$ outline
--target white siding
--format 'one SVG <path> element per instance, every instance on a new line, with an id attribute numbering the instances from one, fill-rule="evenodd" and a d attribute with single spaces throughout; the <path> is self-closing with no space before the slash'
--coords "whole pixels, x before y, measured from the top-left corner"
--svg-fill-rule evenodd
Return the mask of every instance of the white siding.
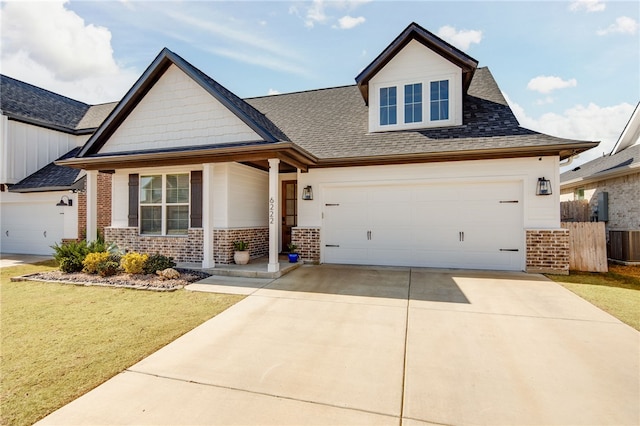
<path id="1" fill-rule="evenodd" d="M 3 116 L 0 132 L 0 147 L 2 155 L 0 159 L 0 183 L 16 183 L 50 163 L 86 141 L 88 136 L 77 136 L 60 132 L 7 119 Z"/>
<path id="2" fill-rule="evenodd" d="M 228 197 L 229 216 L 228 227 L 245 227 L 268 226 L 268 202 L 269 186 L 268 173 L 257 169 L 235 163 L 229 164 L 229 199 Z M 280 217 L 279 212 L 276 217 Z"/>
<path id="3" fill-rule="evenodd" d="M 173 64 L 165 73 L 109 139 L 100 153 L 109 153 L 183 147 L 260 140 L 259 136 L 242 121 L 193 80 Z"/>
<path id="4" fill-rule="evenodd" d="M 299 202 L 298 223 L 300 227 L 321 227 L 324 206 L 323 193 L 324 189 L 344 185 L 408 184 L 429 183 L 447 183 L 521 181 L 523 188 L 524 228 L 547 229 L 556 229 L 560 228 L 558 157 L 537 157 L 516 159 L 468 161 L 441 163 L 321 169 L 313 169 L 298 175 L 298 188 L 311 185 L 314 192 L 314 200 Z M 536 184 L 539 177 L 549 178 L 553 187 L 553 196 L 535 196 Z"/>
<path id="5" fill-rule="evenodd" d="M 413 39 L 405 48 L 401 51 L 369 81 L 369 131 L 379 131 L 416 128 L 462 125 L 462 73 L 461 69 Z M 450 80 L 449 85 L 450 119 L 446 120 L 429 122 L 429 87 L 430 81 Z M 423 123 L 403 124 L 404 110 L 404 84 L 423 83 Z M 379 126 L 379 88 L 397 86 L 397 125 Z"/>

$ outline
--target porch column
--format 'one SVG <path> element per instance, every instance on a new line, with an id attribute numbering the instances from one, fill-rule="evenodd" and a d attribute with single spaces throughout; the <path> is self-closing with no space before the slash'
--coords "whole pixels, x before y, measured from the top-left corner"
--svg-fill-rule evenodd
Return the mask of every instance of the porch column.
<path id="1" fill-rule="evenodd" d="M 208 163 L 203 165 L 203 174 L 202 197 L 203 203 L 202 210 L 203 244 L 203 257 L 202 268 L 214 268 L 215 266 L 214 256 L 213 233 L 213 184 L 214 164 Z"/>
<path id="2" fill-rule="evenodd" d="M 97 239 L 97 188 L 98 170 L 87 170 L 86 175 L 86 241 L 89 242 Z"/>
<path id="3" fill-rule="evenodd" d="M 269 198 L 268 213 L 269 235 L 269 257 L 268 272 L 275 272 L 279 271 L 278 253 L 279 227 L 280 206 L 279 205 L 279 187 L 278 183 L 279 175 L 279 159 L 269 159 Z"/>

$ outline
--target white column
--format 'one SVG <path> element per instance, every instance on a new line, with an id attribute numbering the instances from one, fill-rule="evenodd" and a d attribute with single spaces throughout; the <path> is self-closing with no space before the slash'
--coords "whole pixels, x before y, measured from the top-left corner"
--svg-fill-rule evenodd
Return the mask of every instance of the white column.
<path id="1" fill-rule="evenodd" d="M 279 204 L 279 159 L 269 159 L 269 196 L 268 213 L 269 235 L 269 257 L 268 272 L 275 272 L 279 271 L 278 253 L 279 233 L 278 234 L 279 226 L 280 209 Z"/>
<path id="2" fill-rule="evenodd" d="M 203 257 L 202 268 L 214 268 L 215 266 L 214 256 L 213 233 L 214 224 L 213 221 L 213 186 L 214 164 L 208 163 L 203 165 L 203 172 L 202 199 L 203 203 L 202 210 L 203 244 Z"/>
<path id="3" fill-rule="evenodd" d="M 98 171 L 94 170 L 86 170 L 86 204 L 87 202 L 86 211 L 86 240 L 89 242 L 97 239 L 97 185 Z"/>

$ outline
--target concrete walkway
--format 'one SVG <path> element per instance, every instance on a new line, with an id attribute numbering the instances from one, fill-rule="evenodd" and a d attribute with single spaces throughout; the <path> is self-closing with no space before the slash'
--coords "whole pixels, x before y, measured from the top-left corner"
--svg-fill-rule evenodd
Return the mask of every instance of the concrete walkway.
<path id="1" fill-rule="evenodd" d="M 240 279 L 202 284 L 250 295 L 246 299 L 41 421 L 40 425 L 187 424 L 267 424 L 466 425 L 562 425 L 595 424 L 636 425 L 640 423 L 640 334 L 562 287 L 538 275 L 421 269 L 346 267 L 324 265 L 302 267 L 281 278 L 269 282 Z"/>
<path id="2" fill-rule="evenodd" d="M 32 255 L 24 254 L 14 254 L 0 253 L 0 268 L 8 267 L 39 262 L 53 259 L 53 256 Z"/>

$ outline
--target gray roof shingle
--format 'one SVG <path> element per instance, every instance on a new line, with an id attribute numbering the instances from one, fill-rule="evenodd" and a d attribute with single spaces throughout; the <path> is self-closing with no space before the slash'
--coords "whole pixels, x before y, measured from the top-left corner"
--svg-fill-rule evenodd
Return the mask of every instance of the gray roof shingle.
<path id="1" fill-rule="evenodd" d="M 599 174 L 604 174 L 633 165 L 639 166 L 640 162 L 640 144 L 636 144 L 625 149 L 613 155 L 608 155 L 594 159 L 575 168 L 565 172 L 560 175 L 560 179 L 561 183 L 569 182 L 577 179 L 590 178 L 597 178 Z"/>
<path id="2" fill-rule="evenodd" d="M 9 192 L 35 192 L 56 191 L 78 189 L 78 184 L 77 179 L 81 170 L 63 166 L 58 166 L 52 162 L 32 174 L 16 184 L 11 186 Z M 81 147 L 77 147 L 56 160 L 56 161 L 75 157 Z"/>
<path id="3" fill-rule="evenodd" d="M 477 69 L 464 101 L 462 126 L 442 128 L 369 133 L 368 128 L 368 109 L 359 93 L 357 85 L 247 99 L 246 101 L 262 112 L 284 132 L 292 141 L 320 159 L 328 159 L 469 151 L 507 148 L 539 147 L 555 145 L 571 145 L 581 141 L 558 138 L 520 127 L 487 67 Z"/>

